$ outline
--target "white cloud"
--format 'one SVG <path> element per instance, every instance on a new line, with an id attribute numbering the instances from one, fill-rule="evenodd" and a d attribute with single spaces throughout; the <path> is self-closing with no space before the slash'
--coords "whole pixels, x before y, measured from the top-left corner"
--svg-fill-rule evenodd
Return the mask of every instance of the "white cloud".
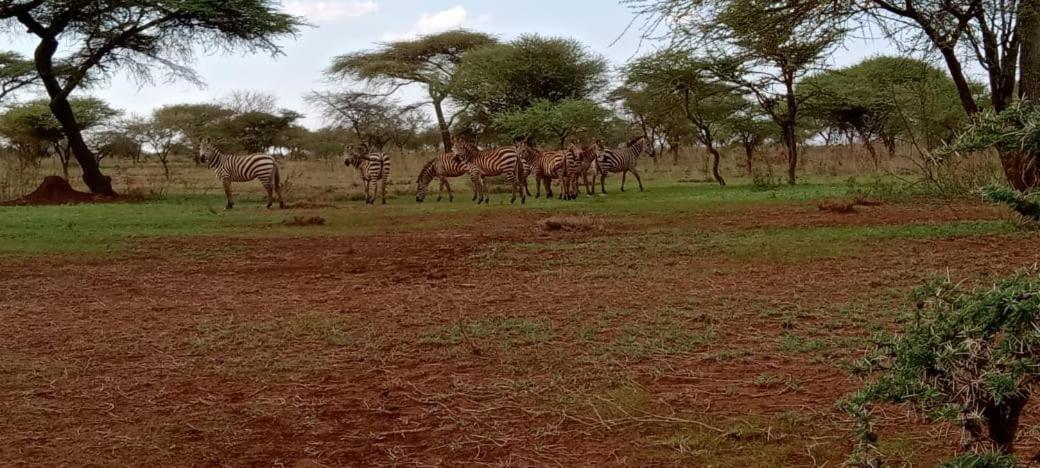
<path id="1" fill-rule="evenodd" d="M 465 25 L 469 17 L 469 13 L 463 6 L 456 6 L 452 8 L 433 13 L 424 13 L 420 16 L 419 20 L 414 23 L 411 28 L 404 32 L 390 32 L 383 35 L 383 40 L 391 41 L 412 39 L 424 35 L 432 34 L 449 30 L 459 28 Z M 490 15 L 482 15 L 479 21 L 484 22 L 490 19 Z"/>
<path id="2" fill-rule="evenodd" d="M 314 23 L 327 23 L 340 21 L 345 19 L 365 16 L 377 12 L 379 8 L 377 3 L 373 1 L 292 1 L 285 3 L 285 11 L 291 14 L 304 17 L 308 21 Z"/>

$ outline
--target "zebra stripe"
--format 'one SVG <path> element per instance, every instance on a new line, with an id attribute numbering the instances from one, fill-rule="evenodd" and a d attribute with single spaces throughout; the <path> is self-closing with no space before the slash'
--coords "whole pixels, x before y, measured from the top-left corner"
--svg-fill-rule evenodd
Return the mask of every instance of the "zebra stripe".
<path id="1" fill-rule="evenodd" d="M 605 185 L 605 180 L 608 174 L 622 172 L 622 178 L 621 191 L 624 192 L 625 177 L 629 171 L 635 176 L 639 184 L 640 191 L 643 191 L 643 186 L 640 175 L 636 166 L 638 157 L 648 149 L 647 141 L 644 137 L 640 137 L 629 142 L 625 147 L 614 149 L 606 149 L 600 152 L 600 156 L 597 161 L 600 178 L 602 193 L 606 194 Z"/>
<path id="2" fill-rule="evenodd" d="M 508 146 L 490 150 L 480 151 L 473 145 L 456 137 L 453 142 L 455 159 L 464 163 L 473 181 L 475 189 L 474 200 L 480 203 L 489 203 L 489 196 L 485 178 L 504 174 L 513 187 L 511 203 L 515 201 L 519 191 L 522 203 L 526 203 L 526 172 L 521 156 L 514 147 Z"/>
<path id="3" fill-rule="evenodd" d="M 578 166 L 575 175 L 578 178 L 573 189 L 578 190 L 578 182 L 584 183 L 587 195 L 594 195 L 595 191 L 595 175 L 599 172 L 597 160 L 602 150 L 601 144 L 597 140 L 593 145 L 581 149 L 578 158 Z"/>
<path id="4" fill-rule="evenodd" d="M 381 192 L 382 203 L 386 205 L 386 186 L 390 177 L 390 160 L 389 156 L 381 152 L 373 152 L 366 154 L 349 154 L 344 160 L 345 165 L 354 167 L 361 178 L 365 185 L 365 196 L 367 204 L 374 204 L 377 194 Z"/>
<path id="5" fill-rule="evenodd" d="M 416 202 L 423 202 L 426 198 L 429 185 L 434 178 L 439 179 L 440 183 L 439 191 L 437 201 L 441 200 L 444 189 L 447 188 L 449 195 L 449 201 L 453 201 L 453 192 L 447 179 L 461 176 L 467 174 L 467 170 L 465 164 L 455 158 L 453 153 L 444 153 L 428 161 L 423 167 L 419 174 L 417 181 Z"/>
<path id="6" fill-rule="evenodd" d="M 207 163 L 223 184 L 227 201 L 227 209 L 232 209 L 234 205 L 233 196 L 231 190 L 231 182 L 247 182 L 258 178 L 268 194 L 268 209 L 272 206 L 274 201 L 273 192 L 277 192 L 280 208 L 286 207 L 282 196 L 280 176 L 276 161 L 271 155 L 260 153 L 245 155 L 233 155 L 225 154 L 215 147 L 203 141 L 199 146 L 199 157 L 201 162 Z"/>

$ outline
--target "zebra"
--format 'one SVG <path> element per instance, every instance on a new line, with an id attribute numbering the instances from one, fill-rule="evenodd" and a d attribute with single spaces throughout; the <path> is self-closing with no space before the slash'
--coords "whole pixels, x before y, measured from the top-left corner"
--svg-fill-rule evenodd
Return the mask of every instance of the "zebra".
<path id="1" fill-rule="evenodd" d="M 622 172 L 621 192 L 624 192 L 625 179 L 628 172 L 632 172 L 636 178 L 641 192 L 644 190 L 639 173 L 636 167 L 638 157 L 648 149 L 648 143 L 645 137 L 639 137 L 628 142 L 625 147 L 614 149 L 605 149 L 601 151 L 597 162 L 602 194 L 606 194 L 605 185 L 605 180 L 609 173 Z M 656 157 L 652 152 L 647 154 L 652 158 Z"/>
<path id="2" fill-rule="evenodd" d="M 582 173 L 582 164 L 583 150 L 578 146 L 576 142 L 572 142 L 567 149 L 563 151 L 563 173 L 561 179 L 563 185 L 561 199 L 573 200 L 577 198 L 579 193 L 579 178 Z"/>
<path id="3" fill-rule="evenodd" d="M 355 168 L 365 185 L 365 198 L 366 204 L 375 204 L 377 194 L 381 194 L 382 204 L 386 204 L 386 188 L 390 175 L 390 157 L 383 152 L 369 152 L 367 146 L 363 145 L 360 148 L 349 150 L 343 163 L 347 166 Z"/>
<path id="4" fill-rule="evenodd" d="M 535 197 L 540 199 L 542 186 L 544 185 L 546 189 L 546 196 L 551 199 L 553 195 L 551 183 L 553 178 L 558 178 L 563 169 L 563 160 L 562 155 L 555 151 L 540 151 L 534 148 L 527 141 L 521 140 L 516 143 L 516 149 L 526 163 L 527 170 L 535 177 L 536 189 Z"/>
<path id="5" fill-rule="evenodd" d="M 277 193 L 280 208 L 284 209 L 285 205 L 282 194 L 280 175 L 276 161 L 271 155 L 260 153 L 244 155 L 230 155 L 222 152 L 207 141 L 201 141 L 198 149 L 199 161 L 206 164 L 212 169 L 223 184 L 227 202 L 226 209 L 231 210 L 234 206 L 234 202 L 231 189 L 231 182 L 244 182 L 259 179 L 266 191 L 268 200 L 267 209 L 271 208 L 274 201 L 273 192 Z"/>
<path id="6" fill-rule="evenodd" d="M 437 201 L 441 200 L 445 188 L 447 188 L 449 195 L 449 201 L 453 201 L 453 192 L 447 178 L 458 177 L 467 174 L 467 172 L 465 164 L 455 159 L 453 153 L 444 153 L 432 159 L 425 164 L 419 174 L 417 181 L 416 201 L 420 203 L 424 201 L 426 197 L 428 188 L 433 179 L 439 179 L 440 185 Z"/>
<path id="7" fill-rule="evenodd" d="M 511 203 L 515 202 L 519 191 L 522 203 L 526 203 L 526 172 L 522 158 L 514 146 L 506 146 L 490 150 L 480 151 L 475 146 L 455 135 L 452 140 L 454 159 L 464 164 L 473 181 L 474 187 L 474 200 L 478 203 L 489 203 L 489 196 L 485 178 L 504 174 L 512 186 L 512 196 Z"/>
<path id="8" fill-rule="evenodd" d="M 584 183 L 587 195 L 591 196 L 595 194 L 595 178 L 599 171 L 597 160 L 603 148 L 601 141 L 595 140 L 592 146 L 585 147 L 580 149 L 578 160 L 578 167 L 574 176 L 578 178 L 575 182 L 574 190 L 578 190 L 578 183 Z"/>

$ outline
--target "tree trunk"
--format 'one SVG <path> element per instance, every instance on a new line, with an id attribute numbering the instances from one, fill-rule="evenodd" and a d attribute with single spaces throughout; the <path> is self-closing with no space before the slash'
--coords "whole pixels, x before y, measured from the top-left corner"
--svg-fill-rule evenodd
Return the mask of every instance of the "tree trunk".
<path id="1" fill-rule="evenodd" d="M 1028 394 L 1009 398 L 1004 404 L 997 406 L 987 406 L 982 412 L 988 426 L 989 437 L 996 449 L 1002 453 L 1009 454 L 1014 453 L 1014 445 L 1019 425 L 1021 412 L 1029 398 Z"/>
<path id="2" fill-rule="evenodd" d="M 53 37 L 43 37 L 34 54 L 36 69 L 51 99 L 50 108 L 55 118 L 61 125 L 68 144 L 82 170 L 84 181 L 93 194 L 112 196 L 117 195 L 112 188 L 110 179 L 102 174 L 97 164 L 95 157 L 85 142 L 66 94 L 60 85 L 53 69 L 53 56 L 58 47 L 58 41 Z"/>
<path id="3" fill-rule="evenodd" d="M 797 121 L 798 103 L 795 91 L 795 76 L 793 71 L 788 70 L 784 72 L 785 95 L 787 107 L 785 119 L 783 123 L 784 138 L 787 146 L 788 168 L 788 185 L 796 185 L 796 178 L 798 158 Z"/>
<path id="4" fill-rule="evenodd" d="M 1040 0 L 1024 0 L 1021 4 L 1018 28 L 1021 36 L 1019 98 L 1033 104 L 1040 103 Z M 1027 191 L 1040 186 L 1040 158 L 1034 153 L 1013 148 L 998 148 L 1003 169 L 1008 182 L 1018 191 Z"/>
<path id="5" fill-rule="evenodd" d="M 443 102 L 443 98 L 433 97 L 433 104 L 437 121 L 441 136 L 444 150 L 447 153 L 452 151 L 452 144 L 451 139 L 452 139 L 449 126 L 445 118 L 442 106 Z"/>
<path id="6" fill-rule="evenodd" d="M 1021 49 L 1019 95 L 1022 100 L 1037 102 L 1040 97 L 1040 0 L 1023 0 L 1020 7 L 1021 11 L 1019 21 L 1019 33 L 1021 37 Z"/>
<path id="7" fill-rule="evenodd" d="M 679 163 L 680 145 L 676 143 L 672 144 L 669 144 L 669 149 L 672 154 L 673 166 L 677 166 Z"/>
<path id="8" fill-rule="evenodd" d="M 746 168 L 748 177 L 753 177 L 753 158 L 755 146 L 752 142 L 744 139 L 743 145 L 745 150 L 746 156 Z"/>
<path id="9" fill-rule="evenodd" d="M 706 146 L 708 150 L 711 154 L 713 158 L 712 165 L 712 174 L 715 180 L 720 186 L 725 187 L 726 183 L 721 175 L 720 170 L 720 163 L 721 155 L 711 142 L 707 142 Z"/>
<path id="10" fill-rule="evenodd" d="M 940 47 L 939 50 L 943 57 L 946 63 L 951 76 L 955 84 L 961 102 L 964 109 L 968 115 L 973 115 L 979 112 L 978 106 L 975 100 L 969 83 L 964 73 L 963 68 L 953 46 L 948 47 Z"/>
<path id="11" fill-rule="evenodd" d="M 796 185 L 796 177 L 798 161 L 798 152 L 796 130 L 792 123 L 785 123 L 783 130 L 783 138 L 787 151 L 788 171 L 788 185 Z"/>
<path id="12" fill-rule="evenodd" d="M 876 150 L 876 149 L 868 134 L 864 131 L 860 129 L 856 129 L 856 131 L 859 135 L 862 141 L 863 145 L 871 156 L 874 166 L 875 171 L 880 170 L 880 165 Z"/>

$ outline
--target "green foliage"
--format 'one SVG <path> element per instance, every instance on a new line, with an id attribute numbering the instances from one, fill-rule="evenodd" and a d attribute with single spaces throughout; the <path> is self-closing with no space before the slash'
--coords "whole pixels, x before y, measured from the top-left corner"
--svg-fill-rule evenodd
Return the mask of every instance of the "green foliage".
<path id="1" fill-rule="evenodd" d="M 802 80 L 797 91 L 804 101 L 807 115 L 817 119 L 825 126 L 871 141 L 878 139 L 893 146 L 897 137 L 920 142 L 927 148 L 932 149 L 953 138 L 953 132 L 967 124 L 967 116 L 961 107 L 957 90 L 951 78 L 943 71 L 921 60 L 903 57 L 874 57 L 843 69 L 829 70 Z"/>
<path id="2" fill-rule="evenodd" d="M 7 96 L 36 82 L 37 77 L 35 68 L 33 62 L 14 52 L 0 52 L 0 103 L 2 103 Z"/>
<path id="3" fill-rule="evenodd" d="M 152 117 L 155 124 L 161 127 L 168 128 L 179 133 L 182 139 L 194 146 L 204 138 L 219 138 L 219 124 L 234 115 L 234 111 L 217 104 L 200 103 L 198 104 L 183 104 L 163 106 L 155 110 Z"/>
<path id="4" fill-rule="evenodd" d="M 942 464 L 942 468 L 1014 468 L 1019 466 L 1016 457 L 1010 455 L 1006 455 L 993 453 L 984 453 L 980 454 L 972 453 L 967 453 L 954 458 Z"/>
<path id="5" fill-rule="evenodd" d="M 547 101 L 538 101 L 528 108 L 518 111 L 501 114 L 496 117 L 495 124 L 514 138 L 533 138 L 558 144 L 563 147 L 567 138 L 582 130 L 599 134 L 611 112 L 594 102 L 583 99 L 572 99 L 554 103 Z"/>
<path id="6" fill-rule="evenodd" d="M 1040 277 L 1034 272 L 1021 272 L 987 289 L 967 291 L 947 280 L 935 282 L 916 293 L 920 308 L 901 335 L 878 337 L 879 351 L 864 359 L 862 370 L 881 374 L 841 404 L 859 421 L 860 444 L 857 454 L 861 462 L 868 463 L 873 446 L 869 423 L 870 405 L 881 402 L 906 403 L 935 419 L 957 419 L 976 442 L 983 438 L 982 425 L 987 424 L 993 429 L 1003 430 L 1008 422 L 995 420 L 992 414 L 1016 414 L 1037 382 L 1040 351 Z M 1008 450 L 1013 441 L 990 440 L 996 450 Z"/>
<path id="7" fill-rule="evenodd" d="M 11 107 L 0 116 L 0 135 L 8 140 L 26 156 L 47 156 L 50 151 L 59 151 L 64 149 L 65 136 L 62 127 L 52 113 L 47 99 L 38 99 Z M 120 112 L 108 106 L 105 102 L 95 98 L 75 98 L 70 101 L 80 130 L 88 130 L 99 126 L 118 116 Z"/>
<path id="8" fill-rule="evenodd" d="M 982 191 L 983 199 L 989 202 L 994 203 L 1007 205 L 1024 217 L 1036 221 L 1040 221 L 1040 204 L 1027 195 L 1020 194 L 1005 186 L 992 185 L 984 187 Z"/>
<path id="9" fill-rule="evenodd" d="M 414 40 L 391 42 L 375 50 L 359 52 L 336 57 L 326 72 L 329 76 L 362 80 L 378 86 L 396 86 L 415 83 L 423 84 L 428 87 L 432 97 L 442 97 L 448 94 L 454 82 L 454 73 L 465 51 L 497 43 L 495 39 L 487 34 L 462 30 L 452 30 L 436 34 L 424 36 Z"/>
<path id="10" fill-rule="evenodd" d="M 1017 101 L 1002 112 L 987 110 L 980 113 L 964 133 L 959 136 L 955 142 L 942 150 L 940 154 L 946 155 L 959 152 L 972 152 L 995 148 L 999 150 L 1020 150 L 1034 153 L 1040 151 L 1040 107 L 1026 102 Z"/>
<path id="11" fill-rule="evenodd" d="M 606 84 L 606 63 L 604 59 L 591 53 L 580 42 L 562 38 L 548 38 L 535 35 L 525 35 L 509 43 L 486 46 L 465 53 L 457 72 L 453 96 L 461 102 L 471 107 L 475 120 L 490 123 L 495 115 L 525 109 L 540 101 L 555 103 L 569 100 L 590 98 Z"/>

